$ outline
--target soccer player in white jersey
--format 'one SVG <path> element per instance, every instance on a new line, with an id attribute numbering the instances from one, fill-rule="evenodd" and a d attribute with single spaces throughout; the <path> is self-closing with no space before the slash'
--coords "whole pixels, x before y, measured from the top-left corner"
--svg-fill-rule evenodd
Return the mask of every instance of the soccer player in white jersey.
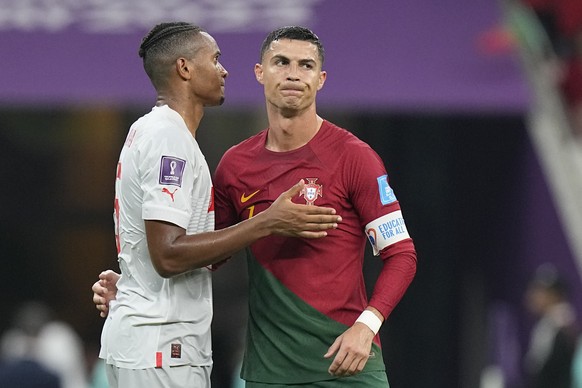
<path id="1" fill-rule="evenodd" d="M 333 209 L 293 204 L 290 199 L 304 190 L 304 183 L 300 182 L 277 199 L 270 208 L 253 218 L 219 231 L 214 231 L 214 203 L 211 176 L 204 157 L 194 138 L 205 107 L 219 105 L 224 101 L 224 84 L 228 73 L 219 61 L 220 51 L 214 39 L 199 27 L 183 22 L 157 24 L 143 39 L 139 52 L 146 71 L 157 93 L 155 108 L 132 125 L 120 155 L 116 176 L 115 218 L 115 232 L 121 276 L 117 282 L 117 298 L 111 302 L 103 330 L 100 357 L 105 360 L 108 380 L 111 387 L 127 388 L 162 387 L 209 387 L 212 364 L 210 336 L 212 313 L 211 266 L 261 238 L 274 234 L 310 238 L 324 237 L 341 219 Z"/>

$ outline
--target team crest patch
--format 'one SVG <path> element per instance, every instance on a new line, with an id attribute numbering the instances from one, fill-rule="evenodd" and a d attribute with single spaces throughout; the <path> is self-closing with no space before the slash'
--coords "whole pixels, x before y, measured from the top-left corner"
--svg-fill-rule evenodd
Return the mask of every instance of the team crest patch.
<path id="1" fill-rule="evenodd" d="M 307 205 L 314 205 L 315 200 L 319 197 L 322 197 L 322 185 L 316 184 L 317 178 L 306 178 L 307 182 L 302 190 L 299 195 L 304 196 Z"/>
<path id="2" fill-rule="evenodd" d="M 387 175 L 384 175 L 377 178 L 378 184 L 381 203 L 385 205 L 395 202 L 397 200 L 393 190 L 388 183 Z"/>
<path id="3" fill-rule="evenodd" d="M 186 162 L 185 160 L 174 157 L 168 156 L 162 156 L 161 160 L 160 169 L 159 183 L 163 185 L 172 185 L 176 186 L 181 187 L 183 174 L 185 168 Z"/>

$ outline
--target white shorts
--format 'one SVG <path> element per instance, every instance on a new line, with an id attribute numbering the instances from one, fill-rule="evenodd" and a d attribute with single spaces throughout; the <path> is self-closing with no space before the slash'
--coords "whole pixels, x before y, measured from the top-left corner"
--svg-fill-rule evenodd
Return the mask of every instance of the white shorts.
<path id="1" fill-rule="evenodd" d="M 142 388 L 146 387 L 151 388 L 210 388 L 210 377 L 212 366 L 192 366 L 188 365 L 164 368 L 130 369 L 120 368 L 110 364 L 106 364 L 106 370 L 107 378 L 110 388 Z"/>

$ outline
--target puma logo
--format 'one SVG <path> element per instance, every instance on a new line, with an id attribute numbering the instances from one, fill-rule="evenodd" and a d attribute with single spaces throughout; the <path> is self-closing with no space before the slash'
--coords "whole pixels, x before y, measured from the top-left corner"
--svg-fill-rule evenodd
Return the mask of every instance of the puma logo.
<path id="1" fill-rule="evenodd" d="M 179 189 L 177 188 L 172 192 L 170 192 L 167 188 L 163 187 L 165 188 L 162 188 L 162 192 L 165 193 L 166 193 L 171 196 L 172 202 L 174 202 L 174 193 Z"/>
<path id="2" fill-rule="evenodd" d="M 246 202 L 259 192 L 261 191 L 260 189 L 256 191 L 247 196 L 246 197 L 245 193 L 242 194 L 240 199 L 241 203 L 245 203 Z"/>

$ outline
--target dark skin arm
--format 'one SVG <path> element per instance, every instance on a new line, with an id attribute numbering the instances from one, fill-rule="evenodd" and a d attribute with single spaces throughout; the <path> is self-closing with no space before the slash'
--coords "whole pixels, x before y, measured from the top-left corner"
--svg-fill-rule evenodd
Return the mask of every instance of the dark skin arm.
<path id="1" fill-rule="evenodd" d="M 249 219 L 227 228 L 220 230 L 190 235 L 182 228 L 168 222 L 156 221 L 145 221 L 148 246 L 153 265 L 160 276 L 167 278 L 198 268 L 219 262 L 225 259 L 261 238 L 271 235 L 277 235 L 307 238 L 321 238 L 327 235 L 326 229 L 336 228 L 341 219 L 333 209 L 314 206 L 299 205 L 292 202 L 291 198 L 300 193 L 305 183 L 301 181 L 279 197 L 267 210 Z"/>
<path id="2" fill-rule="evenodd" d="M 187 235 L 184 229 L 173 224 L 160 221 L 145 221 L 149 252 L 155 269 L 161 276 L 166 278 L 222 261 L 260 238 L 273 234 L 291 237 L 312 238 L 326 237 L 328 229 L 336 228 L 341 219 L 333 209 L 314 206 L 299 205 L 292 202 L 291 198 L 301 192 L 305 182 L 301 181 L 282 195 L 266 210 L 249 219 L 225 229 L 192 235 Z M 99 275 L 99 280 L 92 285 L 93 300 L 102 317 L 107 316 L 109 301 L 115 299 L 119 274 L 107 269 Z"/>

